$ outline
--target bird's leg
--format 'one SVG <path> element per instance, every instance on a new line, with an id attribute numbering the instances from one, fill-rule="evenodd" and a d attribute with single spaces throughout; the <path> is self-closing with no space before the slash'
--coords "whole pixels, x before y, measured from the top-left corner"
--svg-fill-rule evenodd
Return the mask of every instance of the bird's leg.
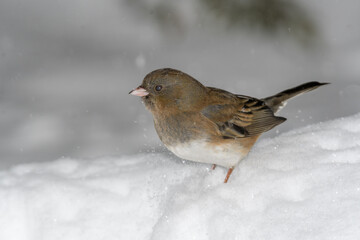
<path id="1" fill-rule="evenodd" d="M 211 169 L 214 170 L 216 168 L 216 164 L 213 164 Z"/>
<path id="2" fill-rule="evenodd" d="M 224 183 L 227 183 L 228 180 L 234 168 L 235 167 L 231 167 L 231 169 L 230 167 L 227 173 L 226 177 L 224 181 Z"/>

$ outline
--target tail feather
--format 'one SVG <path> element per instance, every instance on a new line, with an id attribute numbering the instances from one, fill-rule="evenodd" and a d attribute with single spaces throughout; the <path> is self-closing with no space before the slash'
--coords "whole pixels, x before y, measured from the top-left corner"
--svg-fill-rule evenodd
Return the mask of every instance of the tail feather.
<path id="1" fill-rule="evenodd" d="M 268 107 L 270 107 L 274 113 L 278 112 L 283 107 L 286 105 L 286 101 L 294 97 L 315 89 L 323 85 L 330 84 L 328 83 L 321 83 L 313 81 L 314 82 L 309 82 L 290 89 L 288 89 L 277 94 L 266 98 L 262 99 Z"/>

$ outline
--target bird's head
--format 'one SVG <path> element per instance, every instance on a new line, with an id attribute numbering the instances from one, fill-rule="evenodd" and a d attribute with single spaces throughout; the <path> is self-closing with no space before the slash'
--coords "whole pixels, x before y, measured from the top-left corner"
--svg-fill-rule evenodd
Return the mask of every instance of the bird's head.
<path id="1" fill-rule="evenodd" d="M 190 76 L 180 71 L 173 69 L 166 68 L 156 70 L 146 75 L 141 85 L 137 88 L 131 91 L 130 94 L 142 97 L 144 104 L 152 113 L 163 114 L 179 111 L 195 111 L 201 109 L 205 100 L 206 94 L 206 88 L 199 82 Z"/>

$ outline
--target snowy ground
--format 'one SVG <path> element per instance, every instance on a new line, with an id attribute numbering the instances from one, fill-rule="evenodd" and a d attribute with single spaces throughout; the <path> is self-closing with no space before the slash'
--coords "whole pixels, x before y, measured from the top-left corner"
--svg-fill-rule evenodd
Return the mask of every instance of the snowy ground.
<path id="1" fill-rule="evenodd" d="M 228 184 L 222 183 L 226 170 L 219 167 L 215 171 L 210 170 L 208 165 L 184 162 L 166 152 L 141 154 L 118 158 L 105 157 L 96 159 L 62 159 L 51 162 L 19 165 L 0 172 L 0 239 L 9 240 L 60 240 L 137 239 L 272 239 L 276 240 L 303 239 L 359 239 L 360 233 L 359 221 L 360 215 L 360 113 L 353 116 L 308 126 L 290 131 L 273 138 L 261 139 L 250 154 L 235 170 Z"/>

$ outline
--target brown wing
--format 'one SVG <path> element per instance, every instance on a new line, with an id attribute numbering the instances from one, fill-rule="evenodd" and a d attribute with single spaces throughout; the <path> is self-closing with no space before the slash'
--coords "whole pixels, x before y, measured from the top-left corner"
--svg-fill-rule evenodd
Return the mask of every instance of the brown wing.
<path id="1" fill-rule="evenodd" d="M 209 88 L 210 90 L 211 101 L 206 107 L 202 109 L 201 113 L 208 118 L 217 124 L 221 133 L 224 138 L 237 138 L 248 137 L 258 135 L 271 129 L 286 120 L 285 118 L 275 116 L 272 110 L 262 101 L 258 99 L 239 95 L 234 95 L 228 92 L 214 88 Z"/>

